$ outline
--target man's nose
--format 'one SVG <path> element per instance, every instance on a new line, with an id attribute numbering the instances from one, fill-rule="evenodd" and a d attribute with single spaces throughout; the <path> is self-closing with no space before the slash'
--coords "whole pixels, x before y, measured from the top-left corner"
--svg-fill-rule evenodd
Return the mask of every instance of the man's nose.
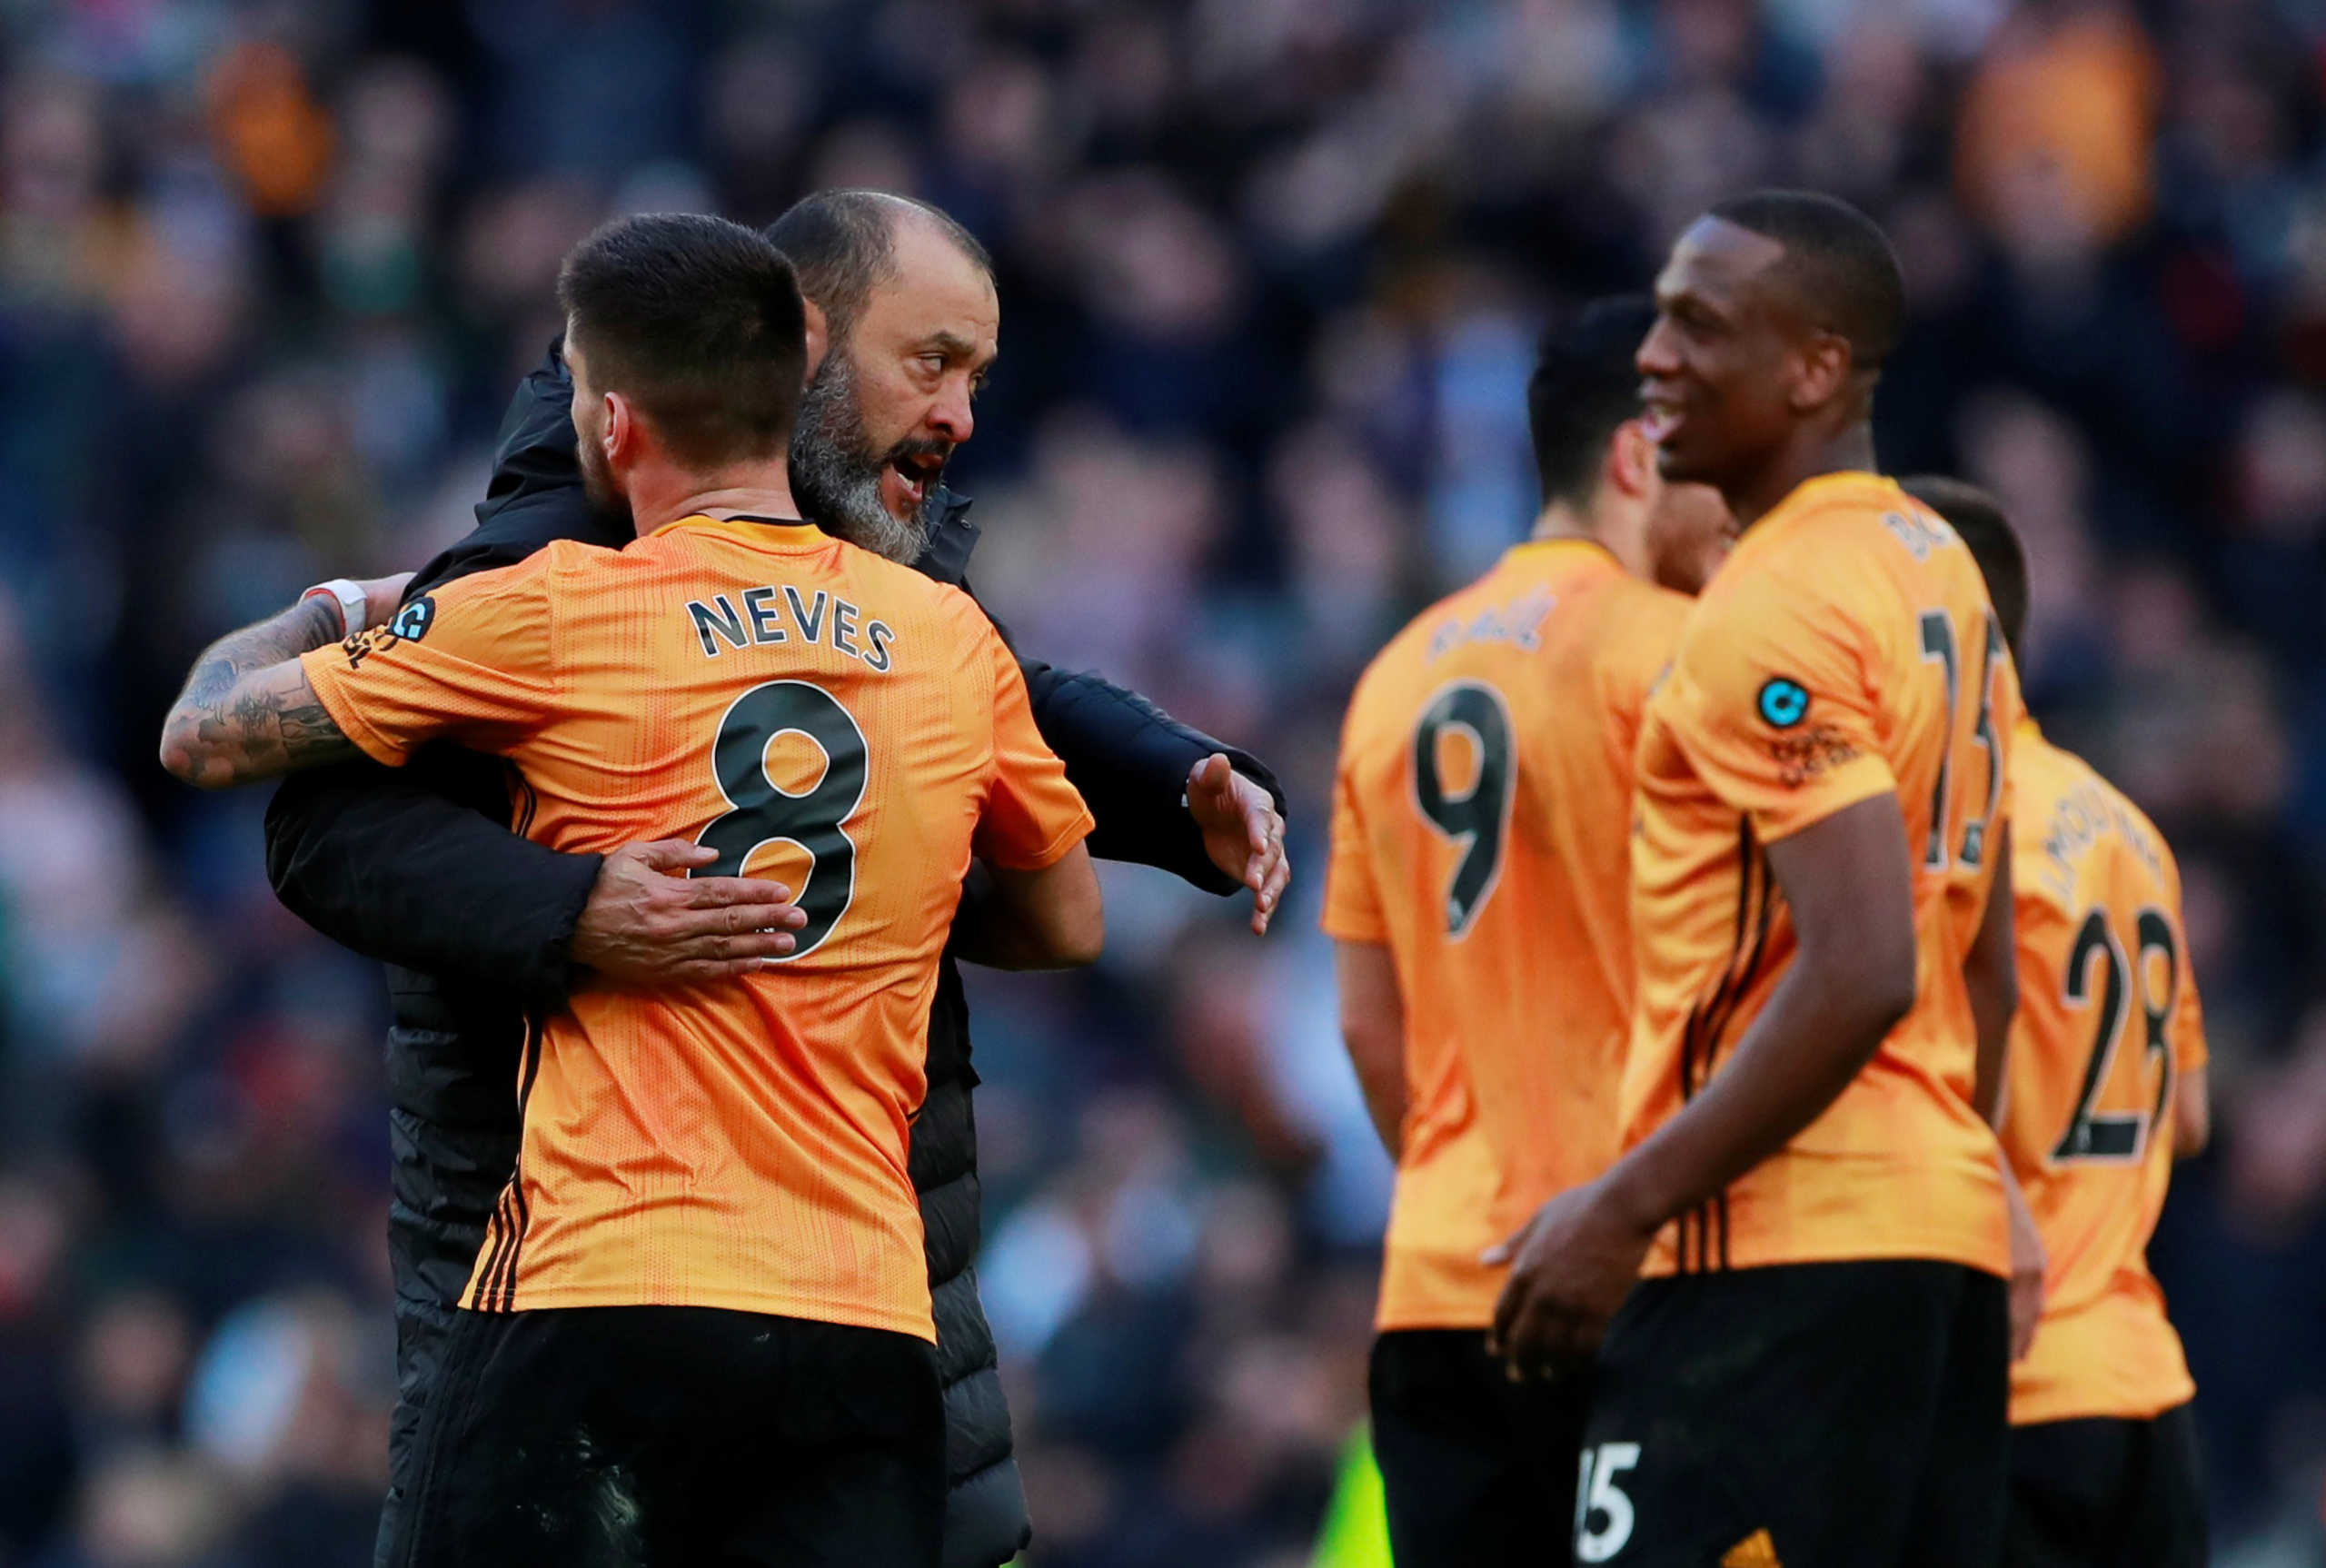
<path id="1" fill-rule="evenodd" d="M 957 381 L 949 379 L 929 413 L 928 422 L 933 434 L 955 445 L 965 443 L 970 439 L 974 429 L 974 416 L 969 385 L 965 376 Z"/>
<path id="2" fill-rule="evenodd" d="M 1658 316 L 1635 352 L 1635 367 L 1643 376 L 1658 376 L 1676 373 L 1681 366 L 1674 350 L 1673 336 L 1663 318 Z"/>

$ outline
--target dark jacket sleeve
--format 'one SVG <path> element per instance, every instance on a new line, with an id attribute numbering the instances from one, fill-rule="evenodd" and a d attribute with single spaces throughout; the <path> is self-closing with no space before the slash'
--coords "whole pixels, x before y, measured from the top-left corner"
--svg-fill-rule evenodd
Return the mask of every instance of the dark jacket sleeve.
<path id="1" fill-rule="evenodd" d="M 1185 782 L 1198 762 L 1215 752 L 1226 754 L 1235 769 L 1267 789 L 1280 815 L 1286 811 L 1286 796 L 1273 771 L 1250 754 L 1184 724 L 1142 697 L 1089 672 L 1066 672 L 1016 650 L 1038 728 L 1087 803 L 1098 824 L 1087 843 L 1093 857 L 1158 868 L 1216 895 L 1234 893 L 1243 885 L 1214 866 L 1185 802 Z M 996 626 L 1009 641 L 1007 627 Z"/>
<path id="2" fill-rule="evenodd" d="M 399 770 L 363 759 L 292 777 L 279 789 L 266 817 L 269 877 L 282 902 L 316 928 L 357 952 L 399 966 L 517 993 L 543 1009 L 562 1005 L 572 980 L 567 945 L 599 869 L 600 857 L 552 851 L 510 831 L 507 767 L 497 759 L 447 746 L 431 746 Z M 579 481 L 570 418 L 571 386 L 555 348 L 521 388 L 502 429 L 494 472 L 474 531 L 416 574 L 407 598 L 457 577 L 519 561 L 556 538 L 607 541 L 608 525 L 589 508 Z"/>

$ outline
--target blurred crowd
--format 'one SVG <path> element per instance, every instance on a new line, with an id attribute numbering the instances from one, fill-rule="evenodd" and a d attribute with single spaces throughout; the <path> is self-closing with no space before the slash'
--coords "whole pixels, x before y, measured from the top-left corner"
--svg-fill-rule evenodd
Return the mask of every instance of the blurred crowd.
<path id="1" fill-rule="evenodd" d="M 1334 740 L 1355 673 L 1405 616 L 1491 561 L 1534 512 L 1522 392 L 1538 327 L 1591 294 L 1644 287 L 1673 231 L 1709 199 L 1761 182 L 1816 184 L 1884 219 L 1908 269 L 1914 323 L 1880 403 L 1884 465 L 1964 473 L 2002 493 L 2029 539 L 2036 586 L 2028 690 L 2052 732 L 2122 782 L 2178 844 L 2215 1055 L 2216 1151 L 2182 1173 L 2154 1251 L 2197 1375 L 2224 1563 L 2315 1563 L 2326 1546 L 2326 4 L 2306 0 L 0 0 L 0 1563 L 61 1568 L 353 1568 L 368 1561 L 390 1387 L 378 975 L 283 913 L 262 877 L 259 795 L 196 799 L 153 764 L 158 715 L 200 644 L 324 579 L 413 567 L 467 528 L 501 407 L 552 331 L 556 261 L 597 220 L 621 211 L 710 209 L 758 223 L 811 187 L 863 184 L 922 194 L 962 218 L 998 260 L 1004 354 L 954 475 L 986 531 L 971 576 L 1029 651 L 1106 674 L 1272 760 L 1291 792 L 1297 896 L 1263 941 L 1226 906 L 1141 870 L 1108 868 L 1110 952 L 1094 974 L 975 985 L 988 1244 L 982 1269 L 1049 1568 L 1301 1564 L 1362 1388 L 1386 1172 L 1337 1042 L 1328 947 L 1313 930 Z"/>

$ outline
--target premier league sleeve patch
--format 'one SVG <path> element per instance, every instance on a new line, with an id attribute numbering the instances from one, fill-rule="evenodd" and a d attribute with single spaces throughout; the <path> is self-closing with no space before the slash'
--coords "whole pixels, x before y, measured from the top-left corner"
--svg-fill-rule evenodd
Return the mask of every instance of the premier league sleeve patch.
<path id="1" fill-rule="evenodd" d="M 407 641 L 419 641 L 424 638 L 434 619 L 435 606 L 432 596 L 423 595 L 401 607 L 389 624 L 389 629 L 397 639 Z"/>
<path id="2" fill-rule="evenodd" d="M 425 637 L 434 620 L 436 608 L 432 596 L 424 595 L 402 606 L 388 622 L 346 638 L 343 645 L 351 670 L 360 669 L 364 660 L 375 653 L 383 653 L 403 642 L 418 642 Z"/>
<path id="3" fill-rule="evenodd" d="M 1763 720 L 1777 729 L 1790 729 L 1801 723 L 1807 714 L 1811 700 L 1809 692 L 1802 683 L 1789 677 L 1777 676 L 1770 679 L 1760 688 L 1756 700 L 1757 712 Z"/>

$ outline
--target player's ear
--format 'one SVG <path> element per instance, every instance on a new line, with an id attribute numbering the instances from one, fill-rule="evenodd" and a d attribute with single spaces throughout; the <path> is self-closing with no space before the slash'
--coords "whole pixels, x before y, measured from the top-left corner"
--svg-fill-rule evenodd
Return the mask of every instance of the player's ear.
<path id="1" fill-rule="evenodd" d="M 805 346 L 805 382 L 812 382 L 828 347 L 828 319 L 822 309 L 814 302 L 802 296 Z"/>
<path id="2" fill-rule="evenodd" d="M 626 466 L 641 454 L 645 432 L 639 411 L 630 400 L 619 392 L 609 392 L 604 394 L 605 407 L 601 436 L 601 454 L 609 467 Z"/>
<path id="3" fill-rule="evenodd" d="M 1614 432 L 1603 459 L 1601 481 L 1628 499 L 1638 500 L 1647 495 L 1655 477 L 1655 449 L 1639 419 L 1624 421 Z"/>
<path id="4" fill-rule="evenodd" d="M 1834 333 L 1819 332 L 1799 352 L 1792 399 L 1794 409 L 1804 412 L 1824 406 L 1843 392 L 1854 369 L 1854 358 L 1846 340 Z"/>

